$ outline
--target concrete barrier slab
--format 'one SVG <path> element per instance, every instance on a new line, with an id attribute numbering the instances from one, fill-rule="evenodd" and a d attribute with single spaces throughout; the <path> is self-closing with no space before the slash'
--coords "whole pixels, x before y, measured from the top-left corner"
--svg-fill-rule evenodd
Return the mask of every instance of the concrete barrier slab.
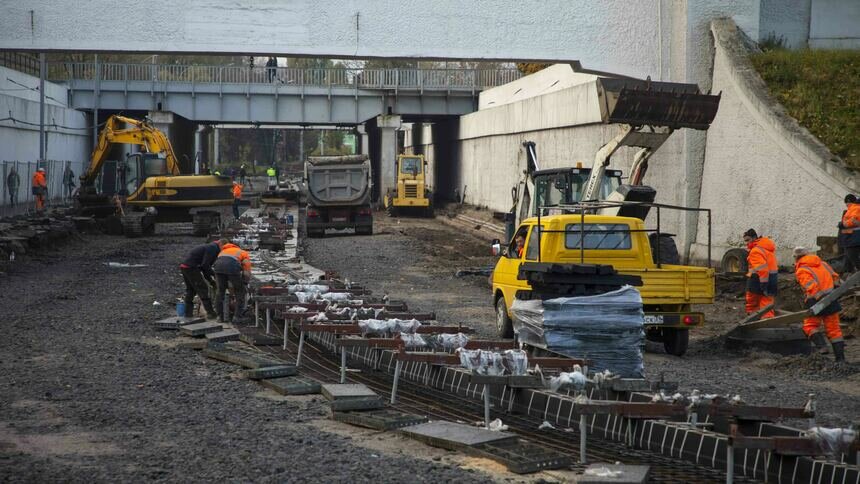
<path id="1" fill-rule="evenodd" d="M 359 398 L 377 397 L 378 395 L 363 384 L 324 384 L 322 387 L 322 394 L 328 399 L 332 401 L 344 399 Z"/>
<path id="2" fill-rule="evenodd" d="M 433 446 L 453 450 L 458 450 L 486 443 L 517 439 L 515 434 L 504 432 L 491 431 L 483 428 L 443 421 L 434 421 L 401 429 L 400 433 Z"/>

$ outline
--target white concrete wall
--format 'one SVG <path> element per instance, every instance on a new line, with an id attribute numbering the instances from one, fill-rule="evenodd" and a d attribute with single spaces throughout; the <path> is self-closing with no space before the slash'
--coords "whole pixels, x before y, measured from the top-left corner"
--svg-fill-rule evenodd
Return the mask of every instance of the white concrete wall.
<path id="1" fill-rule="evenodd" d="M 703 206 L 713 209 L 713 240 L 717 259 L 729 247 L 742 247 L 742 232 L 751 227 L 774 239 L 778 247 L 778 257 L 782 265 L 791 265 L 791 249 L 798 245 L 813 246 L 817 236 L 835 236 L 837 223 L 844 209 L 843 198 L 845 194 L 860 189 L 858 174 L 850 171 L 816 139 L 786 114 L 781 106 L 771 99 L 764 84 L 749 62 L 737 31 L 730 23 L 717 22 L 713 28 L 717 43 L 714 70 L 714 89 L 723 93 L 718 115 L 708 133 L 705 166 L 701 199 Z M 700 226 L 694 255 L 704 258 L 706 237 L 705 226 Z"/>
<path id="2" fill-rule="evenodd" d="M 25 202 L 29 197 L 30 178 L 39 158 L 39 93 L 28 88 L 39 88 L 38 78 L 0 66 L 0 118 L 12 117 L 15 121 L 7 119 L 0 121 L 0 173 L 4 178 L 0 188 L 0 206 L 9 202 L 5 184 L 5 176 L 11 166 L 18 162 L 21 185 L 18 198 Z M 70 160 L 76 176 L 80 175 L 90 155 L 91 132 L 88 128 L 89 122 L 84 113 L 65 107 L 67 92 L 62 86 L 46 83 L 46 106 L 45 123 L 58 125 L 47 128 L 46 160 Z M 52 193 L 58 194 L 62 172 L 56 162 L 50 168 L 48 175 Z"/>
<path id="3" fill-rule="evenodd" d="M 811 0 L 811 16 L 809 45 L 813 48 L 842 49 L 860 49 L 860 0 Z"/>

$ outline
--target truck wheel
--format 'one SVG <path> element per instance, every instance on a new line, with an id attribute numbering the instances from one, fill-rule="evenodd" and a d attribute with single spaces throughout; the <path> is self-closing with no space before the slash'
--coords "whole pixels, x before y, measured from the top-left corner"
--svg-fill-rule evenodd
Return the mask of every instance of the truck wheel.
<path id="1" fill-rule="evenodd" d="M 651 247 L 653 260 L 655 264 L 669 264 L 676 265 L 680 264 L 680 257 L 675 240 L 670 234 L 660 234 L 659 243 L 656 232 L 649 235 L 649 240 Z M 659 244 L 659 261 L 658 258 L 657 244 Z"/>
<path id="2" fill-rule="evenodd" d="M 310 238 L 323 238 L 324 236 L 324 230 L 307 230 L 307 236 Z"/>
<path id="3" fill-rule="evenodd" d="M 747 250 L 739 248 L 734 248 L 728 250 L 723 256 L 721 260 L 721 264 L 720 266 L 723 273 L 746 273 L 748 269 L 747 258 Z"/>
<path id="4" fill-rule="evenodd" d="M 685 329 L 665 328 L 663 331 L 663 342 L 666 353 L 676 356 L 682 356 L 687 352 L 689 341 L 689 330 Z"/>
<path id="5" fill-rule="evenodd" d="M 386 208 L 386 212 L 389 217 L 397 217 L 397 212 L 396 207 L 395 207 L 391 204 L 389 204 Z"/>
<path id="6" fill-rule="evenodd" d="M 498 333 L 501 338 L 512 338 L 514 334 L 513 329 L 512 322 L 509 316 L 508 316 L 504 297 L 499 297 L 496 303 L 497 327 Z"/>
<path id="7" fill-rule="evenodd" d="M 371 225 L 367 225 L 363 226 L 356 226 L 355 231 L 356 235 L 372 235 L 373 233 L 373 226 Z"/>

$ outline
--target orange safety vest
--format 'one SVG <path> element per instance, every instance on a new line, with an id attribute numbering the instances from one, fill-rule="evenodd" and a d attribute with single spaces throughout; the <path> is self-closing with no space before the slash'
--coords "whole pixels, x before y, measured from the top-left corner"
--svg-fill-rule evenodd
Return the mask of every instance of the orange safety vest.
<path id="1" fill-rule="evenodd" d="M 228 257 L 233 259 L 240 263 L 243 271 L 251 271 L 251 261 L 248 253 L 234 244 L 230 243 L 223 246 L 223 247 L 217 257 Z"/>
<path id="2" fill-rule="evenodd" d="M 46 188 L 47 186 L 46 178 L 44 173 L 38 171 L 33 174 L 32 181 L 32 186 L 37 187 Z"/>
<path id="3" fill-rule="evenodd" d="M 796 262 L 795 269 L 795 275 L 798 282 L 803 288 L 806 294 L 805 299 L 807 301 L 820 299 L 833 290 L 835 281 L 839 279 L 838 275 L 829 264 L 823 261 L 817 255 L 807 255 L 802 257 Z"/>
<path id="4" fill-rule="evenodd" d="M 762 284 L 768 283 L 771 277 L 776 278 L 778 273 L 778 266 L 775 254 L 775 243 L 770 239 L 766 237 L 761 237 L 751 242 L 749 252 L 747 257 L 748 265 L 748 271 L 747 276 L 752 277 L 755 273 Z"/>
<path id="5" fill-rule="evenodd" d="M 843 215 L 842 220 L 842 224 L 843 228 L 841 232 L 844 234 L 853 234 L 856 229 L 860 228 L 860 203 L 849 203 L 847 209 Z"/>
<path id="6" fill-rule="evenodd" d="M 234 198 L 237 199 L 241 199 L 242 191 L 243 187 L 239 184 L 234 184 L 232 188 L 232 193 Z"/>

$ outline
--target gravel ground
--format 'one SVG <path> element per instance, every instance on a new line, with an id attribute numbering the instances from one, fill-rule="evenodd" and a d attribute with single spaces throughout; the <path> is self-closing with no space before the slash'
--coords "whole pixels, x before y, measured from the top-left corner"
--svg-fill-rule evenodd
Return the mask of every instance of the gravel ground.
<path id="1" fill-rule="evenodd" d="M 434 219 L 390 218 L 378 213 L 375 222 L 375 236 L 334 235 L 321 239 L 306 239 L 305 249 L 308 262 L 322 269 L 331 269 L 380 293 L 390 293 L 394 299 L 405 299 L 414 310 L 436 311 L 439 320 L 446 323 L 463 322 L 475 328 L 480 336 L 495 337 L 494 317 L 487 278 L 480 276 L 454 277 L 455 272 L 463 268 L 492 265 L 496 260 L 488 256 L 490 239 L 496 236 L 484 231 L 453 227 L 443 222 L 443 214 Z M 860 345 L 855 338 L 847 341 L 848 365 L 835 365 L 831 355 L 793 356 L 787 357 L 759 351 L 732 353 L 725 350 L 721 336 L 737 321 L 743 317 L 743 301 L 734 287 L 723 288 L 714 305 L 698 308 L 706 313 L 707 325 L 692 333 L 688 354 L 680 358 L 665 354 L 661 343 L 648 343 L 645 358 L 646 373 L 649 378 L 678 382 L 682 393 L 697 389 L 704 393 L 738 394 L 749 404 L 803 406 L 811 392 L 816 395 L 819 422 L 824 425 L 843 426 L 860 421 L 860 363 Z M 790 275 L 784 275 L 782 294 L 790 309 L 794 298 Z"/>
<path id="2" fill-rule="evenodd" d="M 91 236 L 30 259 L 17 261 L 10 274 L 0 277 L 0 306 L 5 314 L 0 355 L 0 482 L 226 481 L 357 482 L 459 482 L 488 481 L 488 475 L 444 463 L 383 454 L 355 444 L 349 435 L 320 431 L 317 424 L 328 412 L 321 398 L 281 398 L 242 378 L 236 366 L 215 362 L 179 345 L 175 333 L 158 333 L 147 322 L 171 315 L 170 301 L 183 290 L 176 266 L 180 257 L 198 241 L 190 237 L 160 233 L 154 237 L 134 240 L 105 236 Z M 102 264 L 109 261 L 149 264 L 143 268 L 113 269 Z"/>

